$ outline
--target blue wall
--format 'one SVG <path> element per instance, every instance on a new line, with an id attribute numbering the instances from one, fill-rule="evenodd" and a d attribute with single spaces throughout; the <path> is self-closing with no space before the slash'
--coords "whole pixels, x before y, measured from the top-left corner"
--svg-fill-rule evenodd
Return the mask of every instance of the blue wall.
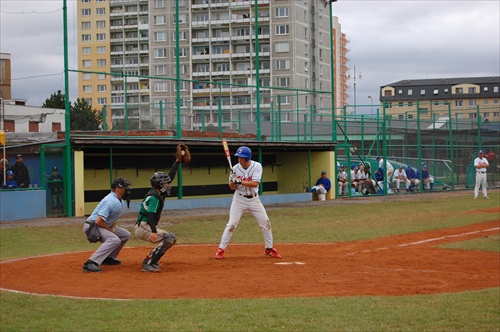
<path id="1" fill-rule="evenodd" d="M 9 221 L 29 219 L 44 218 L 46 217 L 46 190 L 6 190 L 4 191 L 0 191 L 0 221 Z"/>

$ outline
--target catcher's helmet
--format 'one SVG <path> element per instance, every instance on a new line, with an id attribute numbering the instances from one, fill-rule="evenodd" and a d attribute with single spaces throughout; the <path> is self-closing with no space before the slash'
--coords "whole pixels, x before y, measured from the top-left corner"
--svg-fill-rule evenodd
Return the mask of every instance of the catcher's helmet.
<path id="1" fill-rule="evenodd" d="M 239 147 L 235 155 L 237 157 L 245 158 L 246 162 L 250 160 L 252 156 L 252 152 L 251 149 L 245 146 L 240 146 L 242 147 Z"/>
<path id="2" fill-rule="evenodd" d="M 171 181 L 171 179 L 167 173 L 161 172 L 155 172 L 151 179 L 150 180 L 152 187 L 158 189 L 162 189 L 164 183 L 170 183 Z"/>

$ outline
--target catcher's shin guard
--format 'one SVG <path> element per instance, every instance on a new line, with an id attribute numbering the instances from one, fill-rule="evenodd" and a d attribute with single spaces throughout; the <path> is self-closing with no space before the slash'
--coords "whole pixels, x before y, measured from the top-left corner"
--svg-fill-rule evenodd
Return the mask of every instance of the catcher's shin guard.
<path id="1" fill-rule="evenodd" d="M 176 243 L 176 238 L 174 234 L 168 233 L 163 233 L 163 238 L 162 245 L 157 247 L 153 248 L 149 256 L 150 258 L 148 264 L 157 264 L 161 258 L 166 252 L 169 249 Z"/>

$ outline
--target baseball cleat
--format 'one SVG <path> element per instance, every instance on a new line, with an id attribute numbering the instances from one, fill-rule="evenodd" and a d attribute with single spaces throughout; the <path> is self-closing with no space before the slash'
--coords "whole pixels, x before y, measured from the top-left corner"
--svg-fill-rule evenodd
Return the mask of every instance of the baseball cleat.
<path id="1" fill-rule="evenodd" d="M 274 248 L 270 249 L 266 249 L 264 253 L 264 254 L 273 258 L 281 259 L 283 257 L 277 252 L 278 251 Z"/>
<path id="2" fill-rule="evenodd" d="M 224 251 L 224 249 L 218 248 L 217 253 L 216 251 L 215 259 L 223 259 Z"/>
<path id="3" fill-rule="evenodd" d="M 121 260 L 114 258 L 108 257 L 107 256 L 101 264 L 102 265 L 120 265 L 122 263 Z"/>
<path id="4" fill-rule="evenodd" d="M 159 266 L 157 265 L 147 264 L 143 264 L 142 269 L 143 272 L 161 272 L 161 270 Z"/>
<path id="5" fill-rule="evenodd" d="M 97 263 L 94 262 L 90 260 L 88 260 L 83 266 L 83 272 L 102 272 L 102 270 Z"/>

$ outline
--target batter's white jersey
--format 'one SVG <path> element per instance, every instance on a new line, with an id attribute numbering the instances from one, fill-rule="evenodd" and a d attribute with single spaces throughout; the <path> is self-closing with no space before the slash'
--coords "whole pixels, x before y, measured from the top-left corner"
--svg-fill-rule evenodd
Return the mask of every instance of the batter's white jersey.
<path id="1" fill-rule="evenodd" d="M 250 212 L 256 219 L 262 230 L 266 249 L 273 249 L 273 237 L 271 228 L 271 224 L 265 209 L 258 195 L 258 187 L 248 187 L 241 184 L 238 184 L 234 194 L 230 209 L 230 214 L 228 222 L 222 236 L 219 248 L 226 249 L 231 238 L 241 218 L 242 214 L 246 211 Z M 254 181 L 261 182 L 263 170 L 261 164 L 255 161 L 251 161 L 250 166 L 245 169 L 239 163 L 233 167 L 233 171 L 236 175 L 236 177 L 245 181 Z"/>

